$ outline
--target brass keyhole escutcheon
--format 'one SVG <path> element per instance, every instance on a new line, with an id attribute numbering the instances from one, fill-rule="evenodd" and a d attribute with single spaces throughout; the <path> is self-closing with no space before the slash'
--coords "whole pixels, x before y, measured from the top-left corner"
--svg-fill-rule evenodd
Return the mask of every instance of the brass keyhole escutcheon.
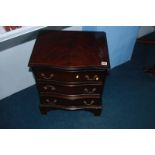
<path id="1" fill-rule="evenodd" d="M 96 75 L 94 76 L 96 81 L 100 80 L 99 79 L 98 75 Z"/>
<path id="2" fill-rule="evenodd" d="M 76 78 L 77 79 L 79 79 L 79 75 L 77 73 Z"/>
<path id="3" fill-rule="evenodd" d="M 96 77 L 96 81 L 99 80 L 99 77 Z"/>

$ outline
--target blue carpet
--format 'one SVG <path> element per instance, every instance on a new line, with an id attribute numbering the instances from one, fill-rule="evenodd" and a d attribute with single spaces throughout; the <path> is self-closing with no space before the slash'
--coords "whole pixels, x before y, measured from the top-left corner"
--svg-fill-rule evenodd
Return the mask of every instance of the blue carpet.
<path id="1" fill-rule="evenodd" d="M 105 84 L 103 96 L 104 96 L 103 105 L 104 103 L 104 109 L 100 117 L 95 117 L 92 113 L 84 111 L 65 111 L 59 110 L 50 112 L 46 115 L 41 115 L 38 107 L 39 105 L 39 100 L 37 91 L 35 86 L 30 87 L 22 91 L 4 99 L 0 101 L 0 128 L 22 128 L 26 128 L 34 129 L 42 128 L 76 129 L 74 128 L 83 129 L 112 129 L 117 128 L 121 129 L 132 128 L 137 129 L 144 128 L 155 128 L 155 76 L 145 73 L 143 70 L 144 67 L 155 63 L 155 45 L 150 45 L 136 44 L 134 49 L 134 53 L 131 61 L 111 70 Z"/>

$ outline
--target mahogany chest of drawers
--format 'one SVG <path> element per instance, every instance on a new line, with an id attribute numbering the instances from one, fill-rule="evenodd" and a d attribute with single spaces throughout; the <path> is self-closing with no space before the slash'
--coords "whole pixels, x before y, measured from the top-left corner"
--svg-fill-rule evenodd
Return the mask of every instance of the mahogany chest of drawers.
<path id="1" fill-rule="evenodd" d="M 29 63 L 29 67 L 31 68 L 35 78 L 37 87 L 39 92 L 40 100 L 40 105 L 39 105 L 41 113 L 46 114 L 50 110 L 58 109 L 73 110 L 87 110 L 92 112 L 96 115 L 100 115 L 103 105 L 102 106 L 103 100 L 102 96 L 104 84 L 108 71 L 110 67 L 108 53 L 107 43 L 106 36 L 104 32 L 93 32 L 71 31 L 60 31 L 42 30 L 39 34 L 36 41 Z"/>

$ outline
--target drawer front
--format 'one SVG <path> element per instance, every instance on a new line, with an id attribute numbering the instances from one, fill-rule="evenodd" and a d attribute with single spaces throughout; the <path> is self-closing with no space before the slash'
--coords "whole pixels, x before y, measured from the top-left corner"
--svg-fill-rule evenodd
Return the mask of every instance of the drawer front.
<path id="1" fill-rule="evenodd" d="M 87 71 L 77 72 L 79 71 L 73 72 L 57 71 L 47 70 L 44 70 L 40 71 L 34 71 L 35 76 L 38 81 L 42 80 L 46 81 L 50 81 L 67 82 L 73 83 L 82 82 L 102 82 L 103 80 L 106 76 L 106 70 L 105 72 L 103 71 Z"/>
<path id="2" fill-rule="evenodd" d="M 76 99 L 72 100 L 59 98 L 50 96 L 41 96 L 41 103 L 44 105 L 63 106 L 96 106 L 100 105 L 100 98 L 90 98 L 80 99 Z"/>
<path id="3" fill-rule="evenodd" d="M 72 95 L 85 94 L 101 94 L 102 90 L 102 87 L 104 86 L 100 85 L 91 84 L 87 85 L 59 85 L 51 83 L 42 82 L 37 84 L 38 86 L 39 91 L 42 93 L 56 93 Z"/>

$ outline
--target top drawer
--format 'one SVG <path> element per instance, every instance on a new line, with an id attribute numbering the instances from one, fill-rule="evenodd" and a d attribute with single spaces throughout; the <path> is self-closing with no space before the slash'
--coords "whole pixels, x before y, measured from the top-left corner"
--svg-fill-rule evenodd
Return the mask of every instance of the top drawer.
<path id="1" fill-rule="evenodd" d="M 48 70 L 44 69 L 38 70 L 39 69 L 35 70 L 34 71 L 34 75 L 35 73 L 36 80 L 41 81 L 39 80 L 44 81 L 50 81 L 67 82 L 71 83 L 82 82 L 89 82 L 87 83 L 92 82 L 90 83 L 95 82 L 102 82 L 103 80 L 106 76 L 106 71 L 107 73 L 106 69 L 105 71 L 92 70 L 94 71 L 70 71 L 58 70 L 54 70 L 50 69 Z"/>

